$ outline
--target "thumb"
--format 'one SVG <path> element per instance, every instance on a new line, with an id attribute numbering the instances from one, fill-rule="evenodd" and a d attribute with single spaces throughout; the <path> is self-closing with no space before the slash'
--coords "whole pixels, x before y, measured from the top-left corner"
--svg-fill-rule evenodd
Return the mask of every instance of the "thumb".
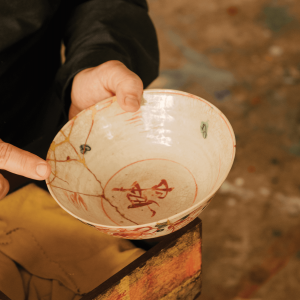
<path id="1" fill-rule="evenodd" d="M 140 107 L 143 91 L 143 86 L 142 82 L 133 77 L 129 76 L 125 80 L 120 82 L 117 86 L 116 91 L 116 95 L 118 103 L 122 109 L 129 112 L 133 112 L 137 111 Z"/>
<path id="2" fill-rule="evenodd" d="M 39 157 L 33 154 L 18 148 L 10 144 L 3 142 L 0 138 L 0 168 L 19 175 L 33 179 L 39 180 L 43 180 L 49 177 L 51 172 L 51 168 L 49 164 L 45 161 Z"/>
<path id="3" fill-rule="evenodd" d="M 126 111 L 130 112 L 134 112 L 139 109 L 143 93 L 143 83 L 139 76 L 133 72 L 128 69 L 125 65 L 120 62 L 116 61 L 111 61 L 107 63 L 108 67 L 104 70 L 107 72 L 107 89 L 116 94 L 117 100 L 121 108 Z"/>

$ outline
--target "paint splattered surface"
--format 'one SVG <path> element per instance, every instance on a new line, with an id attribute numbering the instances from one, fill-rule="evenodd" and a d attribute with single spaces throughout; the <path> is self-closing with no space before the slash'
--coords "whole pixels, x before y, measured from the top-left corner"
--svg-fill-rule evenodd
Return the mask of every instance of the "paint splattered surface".
<path id="1" fill-rule="evenodd" d="M 270 300 L 299 299 L 300 289 L 300 176 L 300 2 L 296 0 L 280 0 L 276 1 L 256 0 L 239 1 L 227 0 L 197 1 L 169 0 L 149 0 L 150 12 L 158 32 L 161 52 L 161 75 L 151 87 L 180 89 L 203 97 L 221 109 L 229 119 L 237 136 L 237 156 L 232 170 L 226 182 L 209 207 L 201 216 L 203 223 L 203 288 L 201 300 L 251 299 Z"/>
<path id="2" fill-rule="evenodd" d="M 196 227 L 194 222 L 195 227 L 191 228 L 181 236 L 176 238 L 176 243 L 171 242 L 164 243 L 164 245 L 152 250 L 151 256 L 146 259 L 144 255 L 134 262 L 135 266 L 123 273 L 123 277 L 119 276 L 114 278 L 113 282 L 108 284 L 109 288 L 105 287 L 105 282 L 100 288 L 99 295 L 93 300 L 150 300 L 157 299 L 164 300 L 179 299 L 190 300 L 195 299 L 195 296 L 201 292 L 201 228 L 199 223 Z"/>

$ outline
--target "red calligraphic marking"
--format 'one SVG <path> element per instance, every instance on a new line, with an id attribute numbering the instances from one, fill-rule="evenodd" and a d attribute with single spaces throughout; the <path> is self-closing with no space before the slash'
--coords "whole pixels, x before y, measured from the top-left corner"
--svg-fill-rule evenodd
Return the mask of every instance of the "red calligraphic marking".
<path id="1" fill-rule="evenodd" d="M 87 210 L 87 206 L 83 199 L 80 195 L 80 194 L 76 192 L 71 192 L 69 195 L 65 190 L 64 193 L 68 199 L 72 201 L 76 206 L 81 205 L 86 209 L 84 210 Z"/>
<path id="2" fill-rule="evenodd" d="M 135 181 L 129 189 L 124 189 L 123 187 L 119 188 L 113 188 L 112 191 L 128 192 L 126 196 L 129 201 L 132 204 L 127 207 L 128 209 L 132 208 L 136 208 L 144 206 L 147 206 L 152 213 L 152 218 L 156 213 L 156 212 L 148 206 L 151 204 L 155 204 L 159 206 L 159 205 L 156 201 L 148 199 L 146 194 L 143 192 L 148 191 L 154 191 L 158 199 L 163 199 L 175 188 L 169 188 L 166 180 L 162 179 L 160 183 L 150 188 L 142 189 L 137 181 Z"/>

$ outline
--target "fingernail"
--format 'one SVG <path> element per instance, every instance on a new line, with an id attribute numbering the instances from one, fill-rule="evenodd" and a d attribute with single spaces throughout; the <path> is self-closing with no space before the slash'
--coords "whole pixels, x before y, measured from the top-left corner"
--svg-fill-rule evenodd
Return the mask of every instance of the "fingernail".
<path id="1" fill-rule="evenodd" d="M 139 103 L 137 99 L 136 98 L 126 97 L 125 100 L 125 105 L 128 106 L 135 107 L 139 107 Z"/>
<path id="2" fill-rule="evenodd" d="M 48 170 L 48 166 L 46 164 L 42 163 L 38 165 L 37 164 L 36 170 L 37 174 L 41 177 L 44 177 L 46 174 Z"/>

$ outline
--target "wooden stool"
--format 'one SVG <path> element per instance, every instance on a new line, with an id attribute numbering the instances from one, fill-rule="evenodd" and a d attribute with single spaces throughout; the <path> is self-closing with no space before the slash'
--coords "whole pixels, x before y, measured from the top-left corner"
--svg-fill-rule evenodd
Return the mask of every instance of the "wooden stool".
<path id="1" fill-rule="evenodd" d="M 96 288 L 82 297 L 81 300 L 169 300 L 173 299 L 192 300 L 196 299 L 201 293 L 201 264 L 202 260 L 201 253 L 201 243 L 202 223 L 200 219 L 196 218 L 195 220 L 183 228 L 169 235 L 159 238 L 160 242 L 134 261 Z"/>

